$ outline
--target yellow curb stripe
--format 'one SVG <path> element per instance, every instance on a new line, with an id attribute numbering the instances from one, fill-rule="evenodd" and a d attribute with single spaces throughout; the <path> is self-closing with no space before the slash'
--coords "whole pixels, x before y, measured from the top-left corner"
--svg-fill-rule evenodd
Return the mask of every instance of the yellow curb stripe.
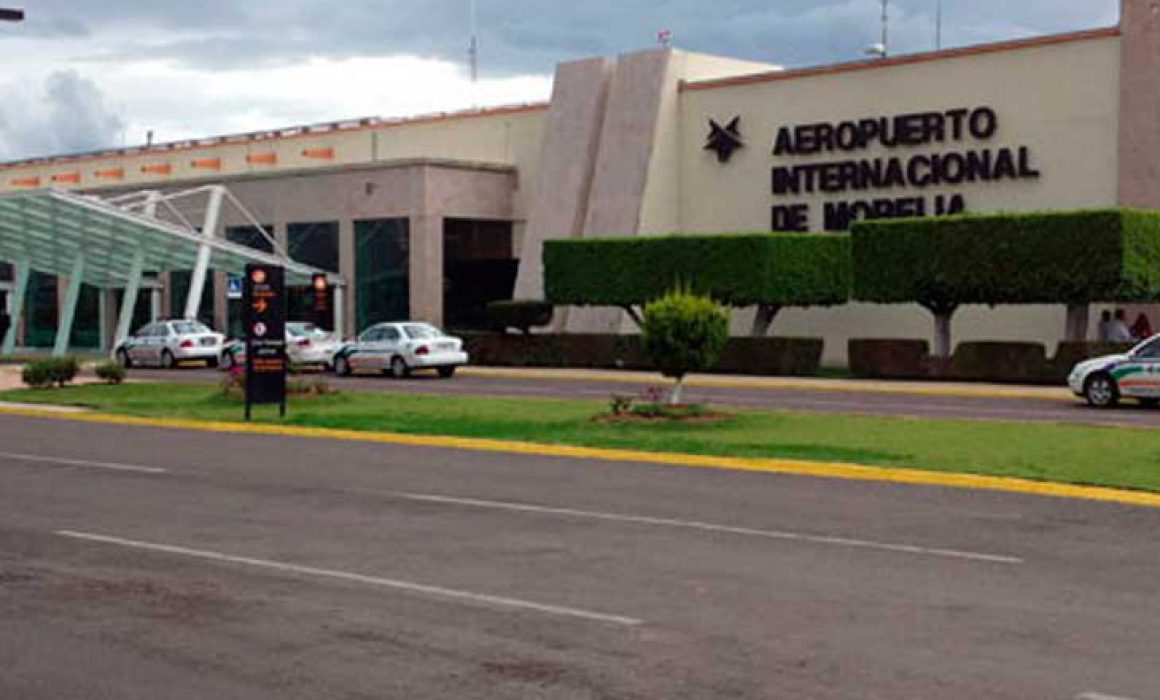
<path id="1" fill-rule="evenodd" d="M 834 392 L 991 399 L 1035 399 L 1071 403 L 1075 401 L 1067 389 L 1051 387 L 1038 388 L 949 386 L 936 384 L 926 385 L 904 383 L 851 380 L 810 380 L 764 377 L 734 378 L 700 375 L 687 378 L 685 384 L 692 387 L 761 390 L 795 390 L 809 392 Z M 662 376 L 638 372 L 515 369 L 486 367 L 467 367 L 460 370 L 463 375 L 487 378 L 502 378 L 580 382 L 601 382 L 645 385 L 668 383 Z"/>
<path id="2" fill-rule="evenodd" d="M 811 477 L 996 491 L 1060 498 L 1079 499 L 1160 508 L 1160 493 L 1035 481 L 1018 478 L 900 468 L 875 467 L 835 462 L 815 462 L 785 459 L 758 459 L 585 447 L 475 438 L 405 434 L 253 423 L 237 423 L 170 418 L 149 418 L 99 413 L 63 414 L 41 409 L 0 407 L 0 413 L 53 420 L 149 427 L 224 433 L 327 439 L 345 441 L 454 449 L 473 451 L 678 466 L 697 468 L 807 476 Z"/>

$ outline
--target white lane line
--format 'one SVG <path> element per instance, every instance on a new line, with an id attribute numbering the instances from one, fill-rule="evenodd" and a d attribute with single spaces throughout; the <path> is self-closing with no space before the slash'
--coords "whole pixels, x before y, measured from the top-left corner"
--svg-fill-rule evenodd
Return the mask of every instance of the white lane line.
<path id="1" fill-rule="evenodd" d="M 213 551 L 192 549 L 179 546 L 133 540 L 104 535 L 67 530 L 55 531 L 58 536 L 142 550 L 158 552 L 277 571 L 346 581 L 489 606 L 517 609 L 608 624 L 636 626 L 644 623 L 639 619 L 561 606 L 538 603 L 520 599 L 483 594 L 405 581 L 268 560 L 231 555 Z"/>
<path id="2" fill-rule="evenodd" d="M 1024 560 L 1018 557 L 930 547 L 810 534 L 729 526 L 704 522 L 571 509 L 512 502 L 505 502 L 460 498 L 428 494 L 396 493 L 391 495 L 412 501 L 542 514 L 694 530 L 737 535 L 879 550 L 1005 564 L 1022 564 Z"/>
<path id="3" fill-rule="evenodd" d="M 1122 696 L 1111 695 L 1095 692 L 1087 692 L 1076 696 L 1075 700 L 1135 700 L 1135 699 Z"/>
<path id="4" fill-rule="evenodd" d="M 0 452 L 0 459 L 6 459 L 64 465 L 116 471 L 152 474 L 168 473 L 166 468 L 103 462 L 77 459 L 15 453 Z"/>

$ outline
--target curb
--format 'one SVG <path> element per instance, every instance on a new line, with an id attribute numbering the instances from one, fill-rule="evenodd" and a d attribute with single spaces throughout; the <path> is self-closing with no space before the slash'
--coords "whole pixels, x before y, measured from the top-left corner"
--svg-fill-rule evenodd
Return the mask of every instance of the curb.
<path id="1" fill-rule="evenodd" d="M 900 468 L 875 467 L 837 462 L 812 462 L 795 460 L 740 458 L 583 447 L 473 438 L 403 434 L 265 424 L 249 424 L 169 418 L 145 418 L 92 412 L 64 414 L 41 408 L 0 406 L 0 414 L 55 420 L 237 434 L 307 438 L 451 449 L 470 451 L 584 459 L 611 462 L 630 462 L 693 468 L 803 476 L 819 478 L 941 487 L 1020 494 L 1160 508 L 1160 493 L 1035 481 L 1026 479 Z"/>

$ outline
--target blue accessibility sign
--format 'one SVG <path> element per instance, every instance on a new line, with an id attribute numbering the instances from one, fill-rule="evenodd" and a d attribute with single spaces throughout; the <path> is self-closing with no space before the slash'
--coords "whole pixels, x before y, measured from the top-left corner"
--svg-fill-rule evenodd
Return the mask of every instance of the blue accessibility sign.
<path id="1" fill-rule="evenodd" d="M 241 276 L 229 275 L 227 279 L 227 299 L 241 299 L 243 295 L 243 279 Z"/>

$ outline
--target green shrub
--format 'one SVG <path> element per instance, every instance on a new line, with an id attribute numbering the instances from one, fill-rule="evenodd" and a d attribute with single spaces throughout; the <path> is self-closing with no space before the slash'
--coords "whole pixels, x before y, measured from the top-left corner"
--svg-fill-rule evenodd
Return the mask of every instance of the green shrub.
<path id="1" fill-rule="evenodd" d="M 95 371 L 96 376 L 109 384 L 117 385 L 123 382 L 127 374 L 127 370 L 118 363 L 114 361 L 106 361 L 96 366 Z"/>
<path id="2" fill-rule="evenodd" d="M 542 301 L 520 300 L 490 302 L 487 306 L 487 314 L 490 327 L 502 331 L 508 328 L 514 328 L 525 334 L 530 333 L 530 328 L 543 327 L 551 323 L 554 309 L 553 305 Z"/>
<path id="3" fill-rule="evenodd" d="M 716 363 L 728 337 L 728 316 L 712 299 L 685 291 L 673 291 L 644 308 L 643 341 L 646 351 L 663 376 L 675 378 L 676 382 L 669 401 L 673 404 L 679 404 L 683 378 L 688 373 L 708 369 Z"/>
<path id="4" fill-rule="evenodd" d="M 775 306 L 841 305 L 848 300 L 850 278 L 849 239 L 847 235 L 743 233 L 739 234 L 682 235 L 554 240 L 545 242 L 543 257 L 546 300 L 557 305 L 630 307 L 647 303 L 678 287 L 708 296 L 727 306 L 742 307 L 760 304 Z"/>
<path id="5" fill-rule="evenodd" d="M 26 365 L 22 371 L 22 381 L 27 385 L 34 388 L 46 388 L 54 385 L 62 387 L 74 379 L 80 368 L 79 359 L 71 357 L 62 358 L 47 358 L 34 360 Z"/>

